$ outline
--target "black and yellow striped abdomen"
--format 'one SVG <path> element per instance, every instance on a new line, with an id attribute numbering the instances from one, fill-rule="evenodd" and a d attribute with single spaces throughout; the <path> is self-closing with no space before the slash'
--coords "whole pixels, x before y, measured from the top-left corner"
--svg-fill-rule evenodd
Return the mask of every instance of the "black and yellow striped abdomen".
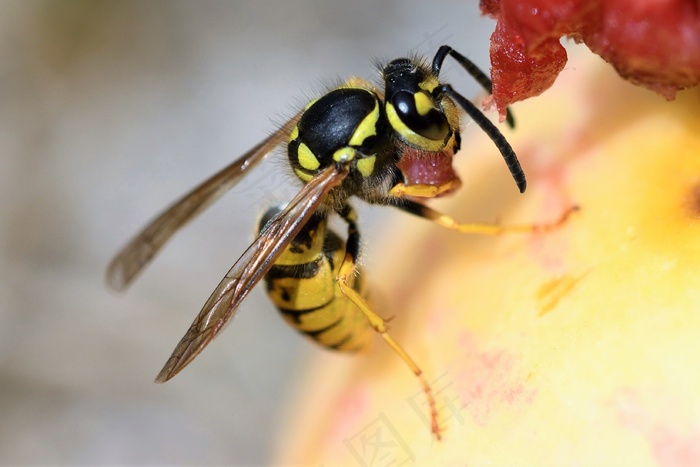
<path id="1" fill-rule="evenodd" d="M 347 351 L 359 350 L 367 345 L 371 336 L 371 329 L 365 315 L 341 291 L 336 279 L 345 255 L 345 244 L 341 238 L 332 231 L 327 230 L 327 220 L 325 215 L 316 214 L 304 227 L 287 248 L 265 276 L 268 296 L 289 324 L 322 346 L 332 349 Z M 359 276 L 354 276 L 347 281 L 353 289 L 364 295 L 363 285 Z M 264 216 L 262 224 L 276 213 L 277 209 L 273 208 Z"/>

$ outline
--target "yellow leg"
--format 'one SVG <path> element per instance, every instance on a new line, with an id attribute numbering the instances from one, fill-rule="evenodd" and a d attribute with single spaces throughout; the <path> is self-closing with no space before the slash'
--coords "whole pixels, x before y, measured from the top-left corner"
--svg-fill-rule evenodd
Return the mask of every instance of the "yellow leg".
<path id="1" fill-rule="evenodd" d="M 409 200 L 404 199 L 396 206 L 401 209 L 410 213 L 429 220 L 442 227 L 459 232 L 494 236 L 510 232 L 517 233 L 542 232 L 554 229 L 560 226 L 569 218 L 571 214 L 579 209 L 578 206 L 571 207 L 562 214 L 559 219 L 549 223 L 526 225 L 515 225 L 507 226 L 492 224 L 464 223 L 460 223 L 451 217 L 422 204 Z"/>
<path id="2" fill-rule="evenodd" d="M 458 178 L 440 185 L 417 184 L 408 186 L 400 182 L 389 191 L 390 196 L 395 196 L 401 198 L 409 197 L 426 198 L 434 198 L 443 193 L 457 189 L 461 186 L 461 182 Z"/>
<path id="3" fill-rule="evenodd" d="M 440 428 L 438 424 L 438 419 L 437 408 L 430 385 L 424 376 L 422 371 L 412 358 L 405 351 L 388 333 L 385 320 L 384 320 L 370 309 L 367 303 L 360 294 L 347 284 L 347 278 L 354 273 L 355 267 L 354 259 L 350 253 L 347 253 L 338 275 L 336 279 L 343 294 L 347 297 L 364 313 L 373 329 L 380 334 L 386 342 L 401 358 L 410 368 L 411 370 L 419 380 L 427 399 L 430 408 L 431 424 L 431 430 L 439 441 L 441 439 Z"/>

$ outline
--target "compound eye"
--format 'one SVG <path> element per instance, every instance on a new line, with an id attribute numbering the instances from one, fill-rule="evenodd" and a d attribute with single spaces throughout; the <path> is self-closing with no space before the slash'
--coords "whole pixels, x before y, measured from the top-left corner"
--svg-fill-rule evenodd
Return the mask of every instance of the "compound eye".
<path id="1" fill-rule="evenodd" d="M 449 132 L 449 125 L 445 116 L 435 105 L 431 97 L 422 91 L 414 93 L 403 91 L 399 91 L 392 96 L 391 103 L 400 119 L 409 129 L 425 138 L 436 141 L 443 141 L 447 136 Z"/>

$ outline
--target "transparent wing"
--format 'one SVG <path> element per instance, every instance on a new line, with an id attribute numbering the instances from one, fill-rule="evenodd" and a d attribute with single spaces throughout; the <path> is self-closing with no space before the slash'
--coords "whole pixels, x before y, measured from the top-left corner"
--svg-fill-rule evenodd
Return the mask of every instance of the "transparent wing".
<path id="1" fill-rule="evenodd" d="M 106 274 L 106 283 L 115 290 L 123 290 L 155 255 L 177 230 L 232 188 L 245 175 L 260 162 L 278 145 L 282 143 L 299 119 L 301 114 L 297 114 L 272 135 L 226 167 L 199 185 L 160 215 L 126 245 L 109 264 Z"/>
<path id="2" fill-rule="evenodd" d="M 254 242 L 242 255 L 217 286 L 157 377 L 156 382 L 162 383 L 173 377 L 192 361 L 211 341 L 231 318 L 249 292 L 269 270 L 279 256 L 322 203 L 331 189 L 339 185 L 348 174 L 348 168 L 334 165 L 328 168 L 307 183 L 283 211 L 273 218 Z"/>

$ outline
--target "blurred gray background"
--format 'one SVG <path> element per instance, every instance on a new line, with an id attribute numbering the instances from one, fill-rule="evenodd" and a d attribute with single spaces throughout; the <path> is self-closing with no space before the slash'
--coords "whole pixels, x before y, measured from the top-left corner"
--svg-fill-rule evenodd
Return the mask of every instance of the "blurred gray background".
<path id="1" fill-rule="evenodd" d="M 278 422 L 307 356 L 318 350 L 287 328 L 259 289 L 253 292 L 232 324 L 189 368 L 165 386 L 151 382 L 216 284 L 249 243 L 256 218 L 269 203 L 288 199 L 295 193 L 282 158 L 272 159 L 176 237 L 124 295 L 107 291 L 102 274 L 111 256 L 152 217 L 185 192 L 261 140 L 305 101 L 338 79 L 356 75 L 375 79 L 374 61 L 416 52 L 431 56 L 441 43 L 449 43 L 488 70 L 488 39 L 494 22 L 479 17 L 477 0 L 447 1 L 198 1 L 0 0 L 0 463 L 193 463 L 266 464 L 278 436 Z M 395 213 L 380 209 L 361 209 L 368 265 L 382 260 L 372 253 L 372 243 L 390 224 Z M 448 78 L 469 97 L 477 94 L 477 87 L 450 63 L 445 69 Z"/>

